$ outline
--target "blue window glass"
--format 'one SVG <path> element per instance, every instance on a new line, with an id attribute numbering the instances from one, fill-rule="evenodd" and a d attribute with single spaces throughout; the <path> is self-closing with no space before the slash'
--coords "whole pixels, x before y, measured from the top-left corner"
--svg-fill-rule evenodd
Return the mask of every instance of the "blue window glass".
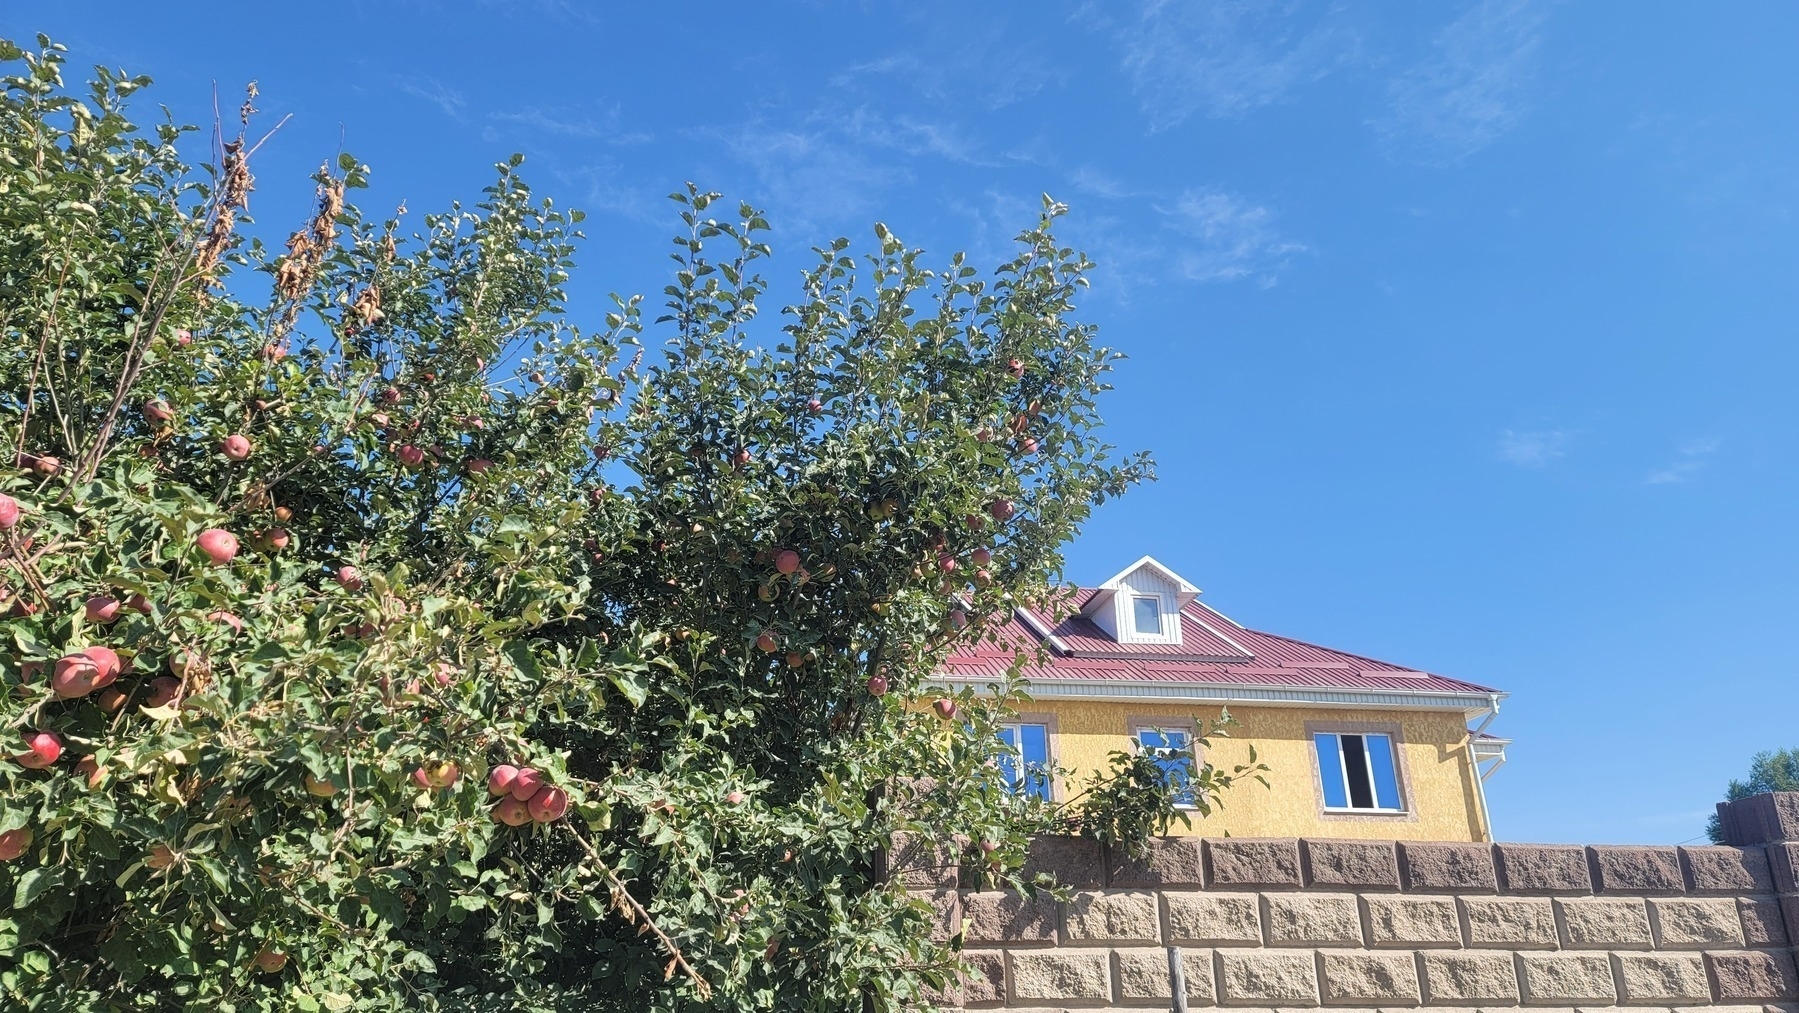
<path id="1" fill-rule="evenodd" d="M 1194 771 L 1194 761 L 1190 733 L 1180 729 L 1143 728 L 1138 730 L 1136 738 L 1140 748 L 1154 758 L 1167 783 L 1175 787 L 1176 804 L 1191 805 L 1195 797 L 1189 785 Z"/>
<path id="2" fill-rule="evenodd" d="M 1159 599 L 1152 596 L 1138 596 L 1133 599 L 1134 617 L 1134 624 L 1136 632 L 1144 634 L 1159 635 L 1163 632 Z"/>
<path id="3" fill-rule="evenodd" d="M 1325 807 L 1335 809 L 1403 812 L 1403 805 L 1400 796 L 1393 743 L 1390 735 L 1374 733 L 1318 733 L 1314 737 Z"/>
<path id="4" fill-rule="evenodd" d="M 1364 737 L 1377 806 L 1382 809 L 1397 810 L 1401 808 L 1392 742 L 1388 735 L 1369 734 Z"/>
<path id="5" fill-rule="evenodd" d="M 1008 790 L 1016 794 L 1028 794 L 1047 801 L 1051 798 L 1050 765 L 1047 726 L 1042 724 L 1012 724 L 1001 726 L 999 737 L 1009 750 L 999 761 L 1003 780 Z"/>
<path id="6" fill-rule="evenodd" d="M 1344 779 L 1338 735 L 1320 733 L 1315 735 L 1315 744 L 1318 760 L 1325 804 L 1326 808 L 1348 808 L 1347 790 Z"/>

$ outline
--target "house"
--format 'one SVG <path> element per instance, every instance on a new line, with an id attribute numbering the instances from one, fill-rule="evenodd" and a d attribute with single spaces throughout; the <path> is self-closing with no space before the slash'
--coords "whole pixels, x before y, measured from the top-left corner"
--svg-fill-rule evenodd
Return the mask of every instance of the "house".
<path id="1" fill-rule="evenodd" d="M 1486 733 L 1506 694 L 1487 687 L 1245 628 L 1199 601 L 1200 589 L 1147 555 L 1098 587 L 1079 589 L 1053 613 L 1020 607 L 994 637 L 952 653 L 940 677 L 947 683 L 981 688 L 1003 679 L 1023 649 L 1030 702 L 1004 735 L 1025 763 L 1004 772 L 1013 788 L 1059 800 L 1106 766 L 1113 750 L 1146 749 L 1175 754 L 1193 748 L 1194 719 L 1216 719 L 1224 706 L 1238 725 L 1198 758 L 1226 768 L 1247 761 L 1252 742 L 1272 788 L 1245 781 L 1226 795 L 1225 806 L 1179 834 L 1487 841 L 1493 837 L 1481 782 L 1504 762 L 1507 740 Z M 1072 787 L 1041 775 L 1054 765 L 1074 770 Z"/>

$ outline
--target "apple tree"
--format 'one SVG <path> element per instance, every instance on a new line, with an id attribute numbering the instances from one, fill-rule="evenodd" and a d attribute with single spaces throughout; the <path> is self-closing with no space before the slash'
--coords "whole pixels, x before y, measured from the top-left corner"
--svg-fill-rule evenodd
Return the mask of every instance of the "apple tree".
<path id="1" fill-rule="evenodd" d="M 791 302 L 763 316 L 767 222 L 694 186 L 678 192 L 674 268 L 660 299 L 619 298 L 587 329 L 564 313 L 581 216 L 531 192 L 512 157 L 476 203 L 422 216 L 367 216 L 353 201 L 369 170 L 347 156 L 316 174 L 316 211 L 280 244 L 260 242 L 248 213 L 256 135 L 252 92 L 208 166 L 184 161 L 187 128 L 134 125 L 128 99 L 148 82 L 101 69 L 85 94 L 64 85 L 62 49 L 43 39 L 31 50 L 0 42 L 0 436 L 9 446 L 0 477 L 0 853 L 0 988 L 8 1008 L 39 1010 L 847 1010 L 924 1007 L 957 965 L 955 931 L 893 881 L 881 856 L 895 833 L 925 834 L 998 879 L 1020 884 L 1026 836 L 1047 827 L 1120 826 L 1099 810 L 1056 810 L 1002 790 L 994 729 L 1019 687 L 947 697 L 929 686 L 942 653 L 1050 587 L 1066 544 L 1094 504 L 1148 475 L 1145 459 L 1111 457 L 1096 408 L 1113 355 L 1074 311 L 1088 262 L 1054 239 L 1052 202 L 1007 263 L 983 272 L 957 255 L 935 267 L 881 227 L 866 254 L 841 239 L 819 249 Z M 1167 825 L 1134 817 L 1137 837 Z"/>

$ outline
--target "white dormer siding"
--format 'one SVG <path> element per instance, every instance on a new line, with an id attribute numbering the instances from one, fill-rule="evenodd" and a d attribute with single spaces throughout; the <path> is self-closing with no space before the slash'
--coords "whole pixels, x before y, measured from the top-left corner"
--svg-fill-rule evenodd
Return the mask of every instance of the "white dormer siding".
<path id="1" fill-rule="evenodd" d="M 1083 609 L 1090 619 L 1111 638 L 1121 644 L 1163 644 L 1179 646 L 1182 642 L 1180 611 L 1198 597 L 1198 589 L 1147 555 L 1099 587 Z"/>

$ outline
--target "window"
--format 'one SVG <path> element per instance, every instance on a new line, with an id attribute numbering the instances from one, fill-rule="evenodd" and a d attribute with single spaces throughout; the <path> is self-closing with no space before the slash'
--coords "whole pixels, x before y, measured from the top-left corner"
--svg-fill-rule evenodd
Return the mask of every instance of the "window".
<path id="1" fill-rule="evenodd" d="M 1388 734 L 1372 733 L 1316 733 L 1314 737 L 1326 810 L 1385 812 L 1404 812 L 1400 796 L 1392 737 Z"/>
<path id="2" fill-rule="evenodd" d="M 1194 755 L 1192 749 L 1191 734 L 1187 730 L 1146 727 L 1137 729 L 1135 737 L 1139 750 L 1154 758 L 1167 783 L 1176 788 L 1175 799 L 1177 805 L 1192 806 L 1194 798 L 1190 783 L 1194 770 Z"/>
<path id="3" fill-rule="evenodd" d="M 1142 634 L 1159 636 L 1163 634 L 1160 600 L 1154 596 L 1135 596 L 1133 600 L 1134 629 L 1137 633 Z"/>
<path id="4" fill-rule="evenodd" d="M 1047 726 L 1043 724 L 1021 723 L 1002 725 L 999 735 L 1002 741 L 1009 749 L 1009 754 L 1001 758 L 1000 767 L 1007 790 L 1015 794 L 1028 794 L 1047 801 L 1051 799 L 1050 764 Z"/>

